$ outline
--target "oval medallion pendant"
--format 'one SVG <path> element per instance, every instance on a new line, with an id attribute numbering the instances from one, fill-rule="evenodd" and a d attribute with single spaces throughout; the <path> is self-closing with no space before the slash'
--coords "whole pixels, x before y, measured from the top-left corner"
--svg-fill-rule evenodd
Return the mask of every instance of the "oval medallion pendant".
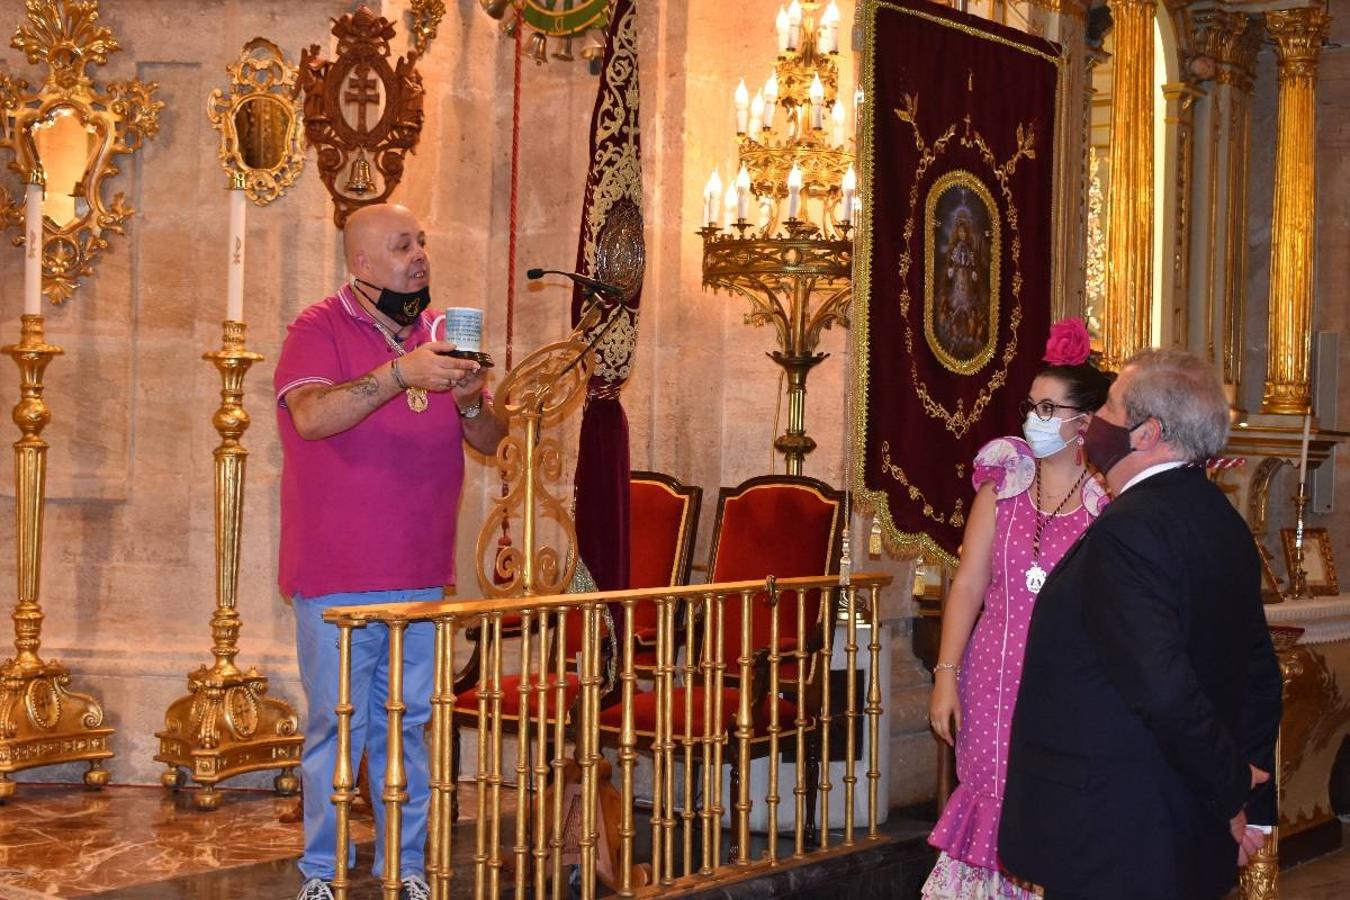
<path id="1" fill-rule="evenodd" d="M 1025 571 L 1025 581 L 1027 589 L 1033 594 L 1038 594 L 1042 588 L 1047 577 L 1046 571 L 1037 563 L 1033 563 L 1031 567 Z"/>

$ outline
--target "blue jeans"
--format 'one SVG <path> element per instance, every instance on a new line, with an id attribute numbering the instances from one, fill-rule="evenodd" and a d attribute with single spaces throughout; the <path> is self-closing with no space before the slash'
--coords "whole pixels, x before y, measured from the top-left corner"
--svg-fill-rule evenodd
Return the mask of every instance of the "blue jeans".
<path id="1" fill-rule="evenodd" d="M 378 604 L 442 599 L 441 587 L 426 589 L 333 594 L 310 598 L 294 597 L 298 664 L 308 706 L 301 766 L 304 808 L 304 850 L 298 864 L 303 877 L 331 880 L 335 871 L 336 843 L 336 811 L 331 799 L 337 754 L 338 628 L 322 620 L 328 607 Z M 408 802 L 403 806 L 401 866 L 403 876 L 423 874 L 429 792 L 429 767 L 423 729 L 431 714 L 430 700 L 434 684 L 434 625 L 429 622 L 412 623 L 405 631 L 403 697 L 406 709 L 402 723 Z M 388 627 L 372 624 L 352 631 L 351 662 L 351 748 L 353 769 L 366 753 L 376 827 L 375 876 L 383 874 L 385 809 L 382 802 L 387 754 Z M 355 866 L 355 851 L 352 847 L 347 865 Z"/>

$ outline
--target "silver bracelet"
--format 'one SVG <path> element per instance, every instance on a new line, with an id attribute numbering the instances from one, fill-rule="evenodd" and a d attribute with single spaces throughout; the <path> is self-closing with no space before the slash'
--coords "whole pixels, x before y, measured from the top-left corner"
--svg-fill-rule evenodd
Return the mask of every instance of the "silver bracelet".
<path id="1" fill-rule="evenodd" d="M 391 361 L 391 374 L 398 387 L 402 390 L 407 390 L 410 386 L 403 378 L 400 371 L 397 359 Z"/>
<path id="2" fill-rule="evenodd" d="M 481 413 L 483 405 L 483 398 L 481 393 L 474 404 L 467 408 L 457 408 L 460 416 L 465 419 L 471 419 L 475 418 Z"/>

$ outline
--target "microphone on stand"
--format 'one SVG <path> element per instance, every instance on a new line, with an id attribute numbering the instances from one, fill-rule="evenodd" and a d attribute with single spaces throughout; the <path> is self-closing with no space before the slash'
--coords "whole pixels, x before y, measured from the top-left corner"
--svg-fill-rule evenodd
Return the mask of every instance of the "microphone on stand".
<path id="1" fill-rule="evenodd" d="M 532 268 L 527 271 L 527 279 L 536 280 L 547 274 L 556 274 L 568 278 L 581 285 L 588 290 L 588 295 L 600 294 L 609 300 L 619 302 L 625 301 L 625 292 L 620 287 L 576 273 L 559 270 L 551 270 L 539 268 Z"/>

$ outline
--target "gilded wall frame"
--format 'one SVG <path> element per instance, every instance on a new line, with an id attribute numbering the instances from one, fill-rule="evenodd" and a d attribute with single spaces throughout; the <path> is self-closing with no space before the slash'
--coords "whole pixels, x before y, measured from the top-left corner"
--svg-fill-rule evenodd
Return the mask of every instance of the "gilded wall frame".
<path id="1" fill-rule="evenodd" d="M 302 110 L 296 96 L 298 69 L 287 62 L 279 46 L 264 38 L 257 37 L 246 44 L 238 60 L 226 68 L 231 83 L 228 90 L 216 89 L 208 97 L 207 114 L 212 124 L 222 135 L 218 156 L 232 184 L 235 174 L 242 174 L 246 196 L 258 206 L 265 206 L 283 194 L 296 180 L 304 166 L 305 152 Z"/>
<path id="2" fill-rule="evenodd" d="M 924 306 L 924 330 L 927 344 L 942 366 L 958 374 L 967 375 L 980 371 L 992 359 L 998 337 L 1000 268 L 1002 233 L 996 202 L 986 185 L 972 172 L 956 168 L 939 177 L 930 188 L 924 206 L 925 289 Z M 962 291 L 976 291 L 969 309 L 952 309 L 952 296 L 960 285 Z M 968 328 L 978 332 L 970 337 L 957 333 Z M 939 237 L 945 238 L 942 254 L 938 254 Z M 954 199 L 955 192 L 964 192 L 964 200 Z"/>

